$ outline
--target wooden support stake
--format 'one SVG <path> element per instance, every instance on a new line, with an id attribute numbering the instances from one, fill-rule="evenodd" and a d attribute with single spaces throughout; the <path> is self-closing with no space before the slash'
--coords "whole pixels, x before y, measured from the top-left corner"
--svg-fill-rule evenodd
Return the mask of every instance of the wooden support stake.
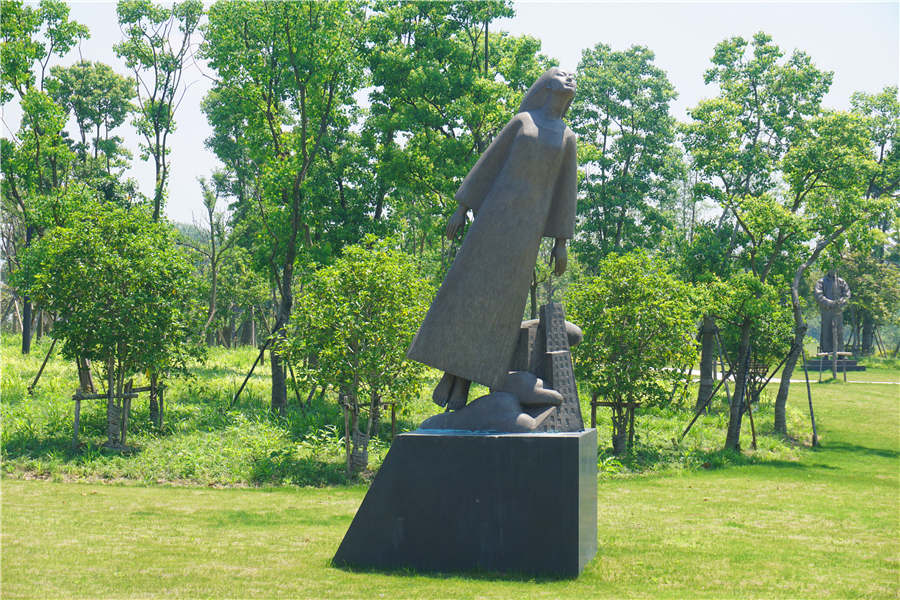
<path id="1" fill-rule="evenodd" d="M 27 393 L 32 396 L 34 388 L 37 384 L 48 361 L 55 347 L 57 340 L 58 339 L 54 338 L 48 351 L 34 379 L 27 389 Z"/>
<path id="2" fill-rule="evenodd" d="M 76 394 L 75 399 L 74 430 L 72 443 L 73 447 L 77 447 L 79 443 L 78 438 L 79 438 L 80 420 L 80 408 L 81 400 Z"/>
<path id="3" fill-rule="evenodd" d="M 811 388 L 809 380 L 806 359 L 805 354 L 805 350 L 801 348 L 805 378 L 808 395 L 809 406 L 812 429 L 812 447 L 818 447 L 818 440 L 815 423 L 811 393 Z"/>
<path id="4" fill-rule="evenodd" d="M 349 409 L 345 396 L 339 396 L 339 400 L 344 412 L 345 436 L 345 447 L 346 469 L 346 473 L 349 478 L 350 475 L 350 457 L 351 453 L 350 438 L 350 420 Z"/>
<path id="5" fill-rule="evenodd" d="M 251 377 L 256 366 L 262 358 L 264 353 L 270 342 L 271 338 L 268 338 L 260 350 L 260 352 L 236 394 L 233 398 L 229 406 L 229 409 L 233 408 L 249 379 Z"/>
<path id="6" fill-rule="evenodd" d="M 130 379 L 125 385 L 122 401 L 121 430 L 121 443 L 123 447 L 126 445 L 127 435 L 128 418 L 130 410 L 130 402 L 131 398 L 128 396 L 132 395 L 132 387 L 133 383 Z"/>
<path id="7" fill-rule="evenodd" d="M 728 377 L 730 377 L 732 373 L 730 369 L 712 391 L 707 398 L 697 410 L 694 416 L 680 437 L 679 441 L 683 440 L 693 425 L 706 408 L 720 387 L 727 382 Z"/>
<path id="8" fill-rule="evenodd" d="M 295 394 L 295 398 L 299 406 L 302 407 L 303 403 L 299 393 L 299 391 L 294 371 L 292 365 L 289 361 L 286 361 L 288 365 L 289 371 L 291 376 L 292 386 Z"/>
<path id="9" fill-rule="evenodd" d="M 164 405 L 165 407 L 164 396 L 166 385 L 162 384 L 155 383 L 157 391 L 158 411 L 158 422 L 157 427 L 161 430 L 163 426 L 164 414 Z"/>
<path id="10" fill-rule="evenodd" d="M 593 394 L 591 402 L 591 428 L 596 428 L 597 420 L 597 394 Z"/>
<path id="11" fill-rule="evenodd" d="M 755 451 L 757 448 L 757 442 L 755 426 L 753 416 L 752 407 L 752 403 L 748 402 L 747 405 L 747 410 L 750 422 L 751 427 L 752 439 L 752 447 Z M 745 396 L 746 398 L 746 391 Z"/>
<path id="12" fill-rule="evenodd" d="M 628 449 L 630 450 L 633 445 L 634 433 L 635 405 L 628 406 L 629 429 L 628 438 Z"/>

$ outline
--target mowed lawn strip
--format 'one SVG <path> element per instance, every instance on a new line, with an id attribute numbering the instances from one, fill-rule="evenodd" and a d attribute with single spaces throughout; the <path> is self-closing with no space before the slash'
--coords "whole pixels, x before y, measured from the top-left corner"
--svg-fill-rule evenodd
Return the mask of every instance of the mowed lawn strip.
<path id="1" fill-rule="evenodd" d="M 900 594 L 900 405 L 897 387 L 873 384 L 830 384 L 813 386 L 822 449 L 801 452 L 801 461 L 736 467 L 705 472 L 640 476 L 602 481 L 599 486 L 599 554 L 578 580 L 532 580 L 484 574 L 445 576 L 435 574 L 354 572 L 330 567 L 330 560 L 366 491 L 362 486 L 261 490 L 121 486 L 4 480 L 2 494 L 2 596 L 6 598 L 298 597 L 415 598 L 768 597 L 895 598 Z M 793 386 L 791 403 L 806 402 L 804 385 Z"/>

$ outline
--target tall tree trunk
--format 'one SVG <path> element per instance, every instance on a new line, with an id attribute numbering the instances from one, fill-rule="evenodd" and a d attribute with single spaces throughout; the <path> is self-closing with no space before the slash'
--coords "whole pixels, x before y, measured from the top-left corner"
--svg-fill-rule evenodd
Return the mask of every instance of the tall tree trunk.
<path id="1" fill-rule="evenodd" d="M 272 379 L 271 396 L 271 410 L 281 415 L 285 414 L 287 403 L 287 386 L 285 365 L 278 353 L 273 347 L 270 351 L 270 358 Z M 292 306 L 292 295 L 290 291 L 290 283 L 289 279 L 284 287 L 284 294 L 280 303 L 278 314 L 272 335 L 277 337 L 283 335 L 283 327 L 288 322 Z"/>
<path id="2" fill-rule="evenodd" d="M 725 448 L 732 450 L 740 450 L 740 437 L 747 377 L 748 376 L 751 321 L 747 317 L 742 324 L 737 361 L 738 370 L 735 381 L 735 392 L 732 397 Z"/>
<path id="3" fill-rule="evenodd" d="M 161 427 L 161 413 L 158 395 L 158 375 L 153 371 L 150 375 L 150 380 L 149 385 L 150 389 L 149 396 L 149 406 L 150 420 L 153 425 L 158 428 Z"/>
<path id="4" fill-rule="evenodd" d="M 804 341 L 808 326 L 801 318 L 801 324 L 795 324 L 794 338 L 793 342 L 781 374 L 781 380 L 775 402 L 774 411 L 774 432 L 787 435 L 786 416 L 786 403 L 790 385 L 790 381 L 799 358 L 802 351 Z"/>
<path id="5" fill-rule="evenodd" d="M 22 354 L 26 355 L 30 353 L 32 338 L 32 304 L 28 295 L 23 295 L 23 308 L 21 320 L 22 320 Z M 34 226 L 26 226 L 25 245 L 26 250 L 30 246 L 32 238 L 34 234 Z"/>
<path id="6" fill-rule="evenodd" d="M 92 377 L 90 360 L 80 357 L 76 357 L 76 363 L 80 388 L 83 393 L 88 394 L 96 393 Z"/>
<path id="7" fill-rule="evenodd" d="M 694 410 L 697 411 L 704 405 L 713 389 L 715 383 L 714 378 L 714 361 L 716 352 L 715 341 L 716 343 L 715 335 L 716 329 L 715 318 L 711 315 L 704 315 L 701 330 L 700 384 Z"/>
<path id="8" fill-rule="evenodd" d="M 874 353 L 874 339 L 875 323 L 870 311 L 865 309 L 861 311 L 862 313 L 862 336 L 861 353 L 864 355 L 869 355 Z"/>
<path id="9" fill-rule="evenodd" d="M 843 233 L 846 227 L 841 227 L 826 238 L 818 242 L 808 259 L 797 268 L 791 284 L 791 298 L 794 323 L 794 338 L 792 346 L 781 373 L 781 380 L 775 402 L 774 411 L 774 429 L 776 433 L 787 434 L 786 423 L 786 406 L 791 380 L 797 361 L 801 354 L 808 325 L 803 318 L 799 296 L 799 285 L 806 271 L 815 261 L 824 249 Z"/>
<path id="10" fill-rule="evenodd" d="M 107 361 L 107 445 L 111 447 L 117 447 L 120 433 L 120 421 L 119 412 L 115 397 L 116 381 L 116 363 L 115 358 L 111 357 Z"/>
<path id="11" fill-rule="evenodd" d="M 36 316 L 35 318 L 36 324 L 35 337 L 35 341 L 40 342 L 43 336 L 44 332 L 44 314 L 42 309 L 38 308 L 36 312 Z"/>
<path id="12" fill-rule="evenodd" d="M 612 435 L 613 454 L 617 456 L 621 456 L 627 453 L 628 427 L 628 412 L 626 408 L 622 406 L 613 406 L 612 425 L 613 430 Z"/>
<path id="13" fill-rule="evenodd" d="M 229 327 L 228 325 L 229 332 L 227 348 L 232 348 L 235 346 L 236 330 L 235 305 L 232 302 L 229 306 Z"/>

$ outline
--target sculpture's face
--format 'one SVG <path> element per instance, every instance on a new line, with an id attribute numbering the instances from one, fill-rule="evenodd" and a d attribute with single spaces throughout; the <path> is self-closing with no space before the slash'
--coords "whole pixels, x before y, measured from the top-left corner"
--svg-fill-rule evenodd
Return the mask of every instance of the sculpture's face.
<path id="1" fill-rule="evenodd" d="M 574 96 L 576 89 L 574 73 L 568 72 L 557 68 L 552 76 L 548 87 L 553 91 L 559 91 L 570 96 Z"/>

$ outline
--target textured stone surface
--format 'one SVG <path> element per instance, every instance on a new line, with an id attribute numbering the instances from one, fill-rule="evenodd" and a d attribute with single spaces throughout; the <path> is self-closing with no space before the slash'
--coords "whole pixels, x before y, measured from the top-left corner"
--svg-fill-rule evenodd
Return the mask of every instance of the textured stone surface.
<path id="1" fill-rule="evenodd" d="M 426 571 L 452 572 L 482 570 L 530 575 L 577 576 L 597 551 L 597 514 L 596 429 L 573 433 L 485 435 L 481 434 L 452 435 L 421 432 L 398 435 L 333 559 L 336 565 L 387 569 L 410 568 Z"/>
<path id="2" fill-rule="evenodd" d="M 460 220 L 464 221 L 467 209 L 474 213 L 474 219 L 435 298 L 408 351 L 407 357 L 467 380 L 479 382 L 490 388 L 499 386 L 509 369 L 542 237 L 552 237 L 561 248 L 574 235 L 577 177 L 576 137 L 562 119 L 576 91 L 572 74 L 553 67 L 538 79 L 526 95 L 519 111 L 494 139 L 465 178 L 455 196 Z M 452 238 L 458 224 L 447 230 Z"/>
<path id="3" fill-rule="evenodd" d="M 581 431 L 584 426 L 569 345 L 569 336 L 567 332 L 567 324 L 562 306 L 558 303 L 551 303 L 541 307 L 541 325 L 537 336 L 544 344 L 542 359 L 537 367 L 536 374 L 543 379 L 545 387 L 550 388 L 560 393 L 563 399 L 556 412 L 550 415 L 538 428 L 542 431 Z"/>
<path id="4" fill-rule="evenodd" d="M 428 418 L 420 425 L 419 430 L 462 430 L 467 431 L 523 433 L 535 431 L 557 409 L 545 406 L 531 414 L 523 412 L 522 406 L 516 396 L 505 392 L 496 392 L 478 398 L 459 410 L 441 413 Z"/>
<path id="5" fill-rule="evenodd" d="M 563 402 L 563 397 L 558 391 L 546 388 L 542 379 L 527 371 L 516 371 L 509 373 L 500 388 L 491 392 L 506 392 L 516 397 L 522 406 L 558 406 Z"/>
<path id="6" fill-rule="evenodd" d="M 521 322 L 518 340 L 509 371 L 530 371 L 535 372 L 534 353 L 538 338 L 537 334 L 541 319 L 532 319 Z M 565 321 L 566 332 L 570 349 L 576 346 L 583 340 L 583 333 L 579 326 L 569 321 Z"/>

